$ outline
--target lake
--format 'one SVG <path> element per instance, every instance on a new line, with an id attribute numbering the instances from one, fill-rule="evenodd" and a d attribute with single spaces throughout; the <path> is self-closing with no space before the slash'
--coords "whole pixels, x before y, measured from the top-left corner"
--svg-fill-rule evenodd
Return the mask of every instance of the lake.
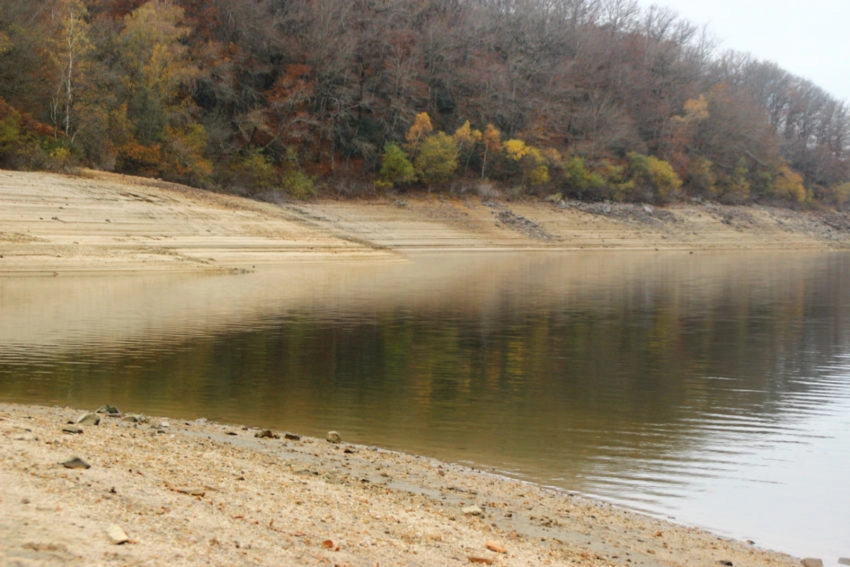
<path id="1" fill-rule="evenodd" d="M 850 253 L 484 253 L 416 254 L 410 261 L 299 262 L 283 268 L 236 275 L 137 275 L 0 278 L 0 400 L 93 409 L 107 402 L 126 411 L 193 419 L 198 417 L 320 436 L 334 428 L 344 440 L 428 455 L 586 494 L 800 556 L 822 557 L 831 566 L 850 549 Z"/>

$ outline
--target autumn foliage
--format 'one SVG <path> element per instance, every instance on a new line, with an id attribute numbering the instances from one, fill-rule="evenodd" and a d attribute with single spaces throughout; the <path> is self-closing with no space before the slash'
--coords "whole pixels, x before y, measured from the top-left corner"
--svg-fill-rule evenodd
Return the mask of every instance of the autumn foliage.
<path id="1" fill-rule="evenodd" d="M 694 25 L 667 9 L 604 0 L 510 1 L 321 0 L 48 0 L 28 2 L 0 2 L 0 166 L 26 168 L 87 166 L 151 176 L 261 197 L 305 197 L 343 185 L 368 189 L 468 191 L 484 180 L 517 194 L 561 195 L 580 199 L 667 202 L 692 196 L 726 202 L 821 203 L 841 208 L 850 205 L 850 108 L 808 81 L 746 54 L 718 51 Z"/>

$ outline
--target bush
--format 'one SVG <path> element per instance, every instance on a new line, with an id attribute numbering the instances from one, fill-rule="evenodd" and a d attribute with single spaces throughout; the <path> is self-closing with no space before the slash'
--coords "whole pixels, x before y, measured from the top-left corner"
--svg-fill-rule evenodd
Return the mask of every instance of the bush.
<path id="1" fill-rule="evenodd" d="M 750 200 L 751 196 L 751 185 L 749 177 L 750 171 L 744 158 L 740 158 L 731 174 L 718 179 L 717 187 L 720 200 L 725 203 L 732 204 L 741 204 Z"/>
<path id="2" fill-rule="evenodd" d="M 260 191 L 268 190 L 278 185 L 279 181 L 279 175 L 271 160 L 259 149 L 252 149 L 247 153 L 237 165 L 237 169 L 241 175 L 241 179 L 248 187 L 249 193 Z"/>
<path id="3" fill-rule="evenodd" d="M 426 137 L 419 147 L 419 151 L 415 159 L 415 169 L 420 178 L 427 184 L 436 183 L 444 183 L 450 180 L 458 166 L 458 150 L 457 145 L 453 138 L 443 132 L 437 132 Z"/>
<path id="4" fill-rule="evenodd" d="M 779 167 L 777 175 L 774 177 L 772 185 L 772 194 L 781 199 L 790 201 L 796 203 L 801 203 L 805 200 L 807 195 L 802 176 L 798 173 L 792 170 L 787 165 L 783 165 Z"/>
<path id="5" fill-rule="evenodd" d="M 646 200 L 658 202 L 667 202 L 679 192 L 682 182 L 669 163 L 652 156 L 648 156 L 634 152 L 627 154 L 628 159 L 629 181 L 633 182 L 634 190 L 644 194 L 639 196 Z"/>
<path id="6" fill-rule="evenodd" d="M 292 169 L 283 173 L 281 181 L 281 185 L 286 193 L 291 196 L 298 199 L 305 199 L 316 195 L 315 183 L 312 177 L 297 169 Z"/>
<path id="7" fill-rule="evenodd" d="M 580 199 L 586 196 L 593 198 L 597 198 L 602 197 L 602 192 L 605 186 L 605 179 L 599 174 L 588 169 L 583 158 L 576 156 L 572 156 L 564 165 L 564 171 L 565 181 L 564 186 L 568 194 L 572 195 Z"/>
<path id="8" fill-rule="evenodd" d="M 688 183 L 689 190 L 699 195 L 710 197 L 716 196 L 717 192 L 716 184 L 717 180 L 713 170 L 713 164 L 710 160 L 703 158 L 698 158 L 692 163 Z"/>
<path id="9" fill-rule="evenodd" d="M 405 152 L 395 143 L 390 142 L 385 145 L 384 152 L 381 157 L 382 166 L 380 172 L 380 179 L 378 185 L 381 187 L 391 187 L 398 184 L 408 183 L 414 180 L 416 176 L 416 172 L 413 165 L 409 160 Z"/>
<path id="10" fill-rule="evenodd" d="M 527 145 L 524 141 L 517 139 L 511 139 L 503 143 L 506 164 L 505 173 L 509 176 L 520 176 L 522 185 L 526 187 L 533 187 L 545 184 L 550 181 L 549 170 L 542 152 L 538 148 Z"/>
<path id="11" fill-rule="evenodd" d="M 850 181 L 830 188 L 828 193 L 833 205 L 840 210 L 843 210 L 850 200 Z"/>
<path id="12" fill-rule="evenodd" d="M 170 127 L 166 128 L 167 147 L 168 151 L 163 153 L 166 160 L 164 176 L 180 182 L 201 186 L 208 184 L 213 173 L 213 165 L 204 155 L 208 140 L 206 129 L 201 124 L 191 124 L 185 127 L 175 128 Z"/>
<path id="13" fill-rule="evenodd" d="M 51 146 L 56 140 L 52 135 L 52 131 L 50 127 L 33 119 L 29 114 L 20 112 L 0 97 L 0 164 L 4 167 L 27 169 L 28 168 L 42 169 L 46 168 L 55 169 L 58 161 L 51 156 Z M 61 160 L 62 156 L 57 153 L 57 157 Z"/>

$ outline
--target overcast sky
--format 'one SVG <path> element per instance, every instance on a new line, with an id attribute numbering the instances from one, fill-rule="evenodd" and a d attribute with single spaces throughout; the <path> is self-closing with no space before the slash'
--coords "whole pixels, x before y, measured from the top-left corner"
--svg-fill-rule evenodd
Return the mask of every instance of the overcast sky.
<path id="1" fill-rule="evenodd" d="M 731 49 L 750 53 L 759 59 L 772 61 L 793 74 L 809 79 L 838 99 L 850 103 L 850 0 L 640 0 L 644 6 L 655 4 L 672 8 L 683 18 L 697 24 L 707 24 L 712 36 L 721 42 L 721 49 Z"/>

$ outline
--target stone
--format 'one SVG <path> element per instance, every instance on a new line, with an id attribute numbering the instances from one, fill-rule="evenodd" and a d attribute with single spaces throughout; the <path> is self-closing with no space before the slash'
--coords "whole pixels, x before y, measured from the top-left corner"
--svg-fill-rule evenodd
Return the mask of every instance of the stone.
<path id="1" fill-rule="evenodd" d="M 804 558 L 801 562 L 803 567 L 823 567 L 823 560 L 816 558 Z"/>
<path id="2" fill-rule="evenodd" d="M 119 417 L 121 414 L 120 410 L 116 407 L 108 404 L 106 404 L 96 410 L 96 413 L 105 414 L 115 417 Z"/>
<path id="3" fill-rule="evenodd" d="M 73 434 L 82 434 L 84 431 L 82 427 L 72 425 L 68 425 L 64 427 L 63 426 L 62 430 L 64 433 Z"/>
<path id="4" fill-rule="evenodd" d="M 841 565 L 846 565 L 850 566 L 850 558 L 845 557 L 841 557 L 840 559 L 839 557 L 838 563 Z"/>
<path id="5" fill-rule="evenodd" d="M 125 415 L 122 420 L 137 424 L 142 423 L 148 423 L 150 419 L 146 416 L 140 414 L 138 415 Z"/>
<path id="6" fill-rule="evenodd" d="M 483 509 L 476 505 L 470 505 L 462 508 L 462 512 L 467 515 L 478 516 L 482 516 L 484 512 Z"/>
<path id="7" fill-rule="evenodd" d="M 67 461 L 61 463 L 65 468 L 74 469 L 88 469 L 92 466 L 80 458 L 75 456 Z"/>
<path id="8" fill-rule="evenodd" d="M 288 440 L 292 440 L 297 441 L 301 439 L 301 436 L 293 433 L 284 433 L 284 438 Z"/>
<path id="9" fill-rule="evenodd" d="M 100 417 L 95 413 L 88 412 L 78 417 L 74 424 L 79 425 L 99 425 L 100 421 Z"/>
<path id="10" fill-rule="evenodd" d="M 338 444 L 341 442 L 341 437 L 339 433 L 335 431 L 329 431 L 326 436 L 326 440 L 331 443 Z"/>
<path id="11" fill-rule="evenodd" d="M 120 545 L 128 542 L 129 538 L 125 531 L 121 527 L 117 525 L 113 524 L 107 528 L 107 535 L 111 542 L 116 545 Z"/>
<path id="12" fill-rule="evenodd" d="M 254 437 L 259 438 L 263 438 L 278 439 L 281 437 L 275 433 L 270 430 L 266 429 L 259 432 L 255 433 Z"/>

